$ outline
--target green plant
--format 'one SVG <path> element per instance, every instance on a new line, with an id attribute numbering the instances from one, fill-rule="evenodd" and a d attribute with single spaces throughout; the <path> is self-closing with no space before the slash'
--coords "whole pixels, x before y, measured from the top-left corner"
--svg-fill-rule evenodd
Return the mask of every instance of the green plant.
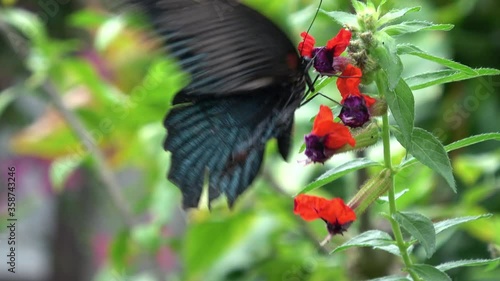
<path id="1" fill-rule="evenodd" d="M 384 250 L 400 258 L 405 266 L 401 269 L 409 275 L 405 277 L 390 276 L 376 280 L 452 280 L 444 271 L 463 266 L 498 264 L 499 259 L 477 259 L 454 261 L 435 266 L 415 261 L 411 256 L 414 247 L 417 243 L 424 249 L 426 259 L 431 258 L 436 249 L 436 236 L 446 229 L 459 224 L 490 217 L 492 214 L 452 218 L 433 223 L 430 218 L 418 212 L 409 212 L 397 208 L 397 199 L 407 191 L 401 188 L 402 193 L 396 194 L 396 176 L 418 163 L 424 164 L 442 177 L 453 192 L 457 192 L 452 166 L 447 153 L 453 150 L 490 140 L 500 141 L 500 133 L 492 133 L 468 137 L 445 146 L 430 132 L 414 126 L 415 110 L 413 91 L 436 85 L 489 75 L 499 75 L 500 71 L 493 69 L 473 69 L 462 64 L 430 54 L 409 43 L 398 44 L 396 38 L 401 35 L 426 31 L 447 31 L 454 27 L 448 24 L 437 24 L 417 20 L 396 22 L 406 14 L 419 11 L 419 7 L 392 10 L 386 13 L 382 12 L 384 0 L 377 6 L 371 1 L 364 2 L 352 1 L 356 14 L 334 11 L 324 13 L 353 32 L 349 53 L 351 59 L 363 72 L 363 84 L 368 85 L 374 83 L 377 89 L 375 96 L 378 100 L 386 102 L 396 124 L 390 124 L 388 111 L 382 114 L 381 123 L 384 163 L 377 163 L 367 159 L 355 159 L 327 172 L 304 188 L 301 193 L 308 192 L 327 184 L 350 172 L 373 166 L 382 168 L 379 174 L 366 182 L 348 205 L 353 208 L 358 217 L 364 212 L 365 208 L 379 198 L 382 193 L 387 191 L 388 211 L 381 214 L 390 222 L 393 236 L 380 230 L 370 230 L 360 234 L 334 249 L 331 253 L 337 253 L 352 247 L 368 247 Z M 400 55 L 412 55 L 442 65 L 445 69 L 420 73 L 405 78 L 401 76 L 404 68 Z M 393 163 L 391 144 L 391 134 L 406 149 L 407 155 L 397 164 Z M 327 78 L 321 81 L 317 89 L 321 89 L 334 79 Z M 338 80 L 350 78 L 344 71 Z M 323 208 L 322 204 L 317 203 L 314 208 Z M 403 230 L 408 234 L 405 239 Z M 299 200 L 296 205 L 302 206 Z M 318 218 L 326 218 L 320 214 Z"/>
<path id="2" fill-rule="evenodd" d="M 351 57 L 363 71 L 363 90 L 388 106 L 391 115 L 381 106 L 379 116 L 373 114 L 371 124 L 352 134 L 357 144 L 371 145 L 381 136 L 383 157 L 362 157 L 337 165 L 336 158 L 321 165 L 300 166 L 300 175 L 274 158 L 274 145 L 268 147 L 263 175 L 229 212 L 223 204 L 214 204 L 212 211 L 202 210 L 192 212 L 186 225 L 178 209 L 179 191 L 164 178 L 169 159 L 160 147 L 165 133 L 160 123 L 174 94 L 185 85 L 185 75 L 176 64 L 154 48 L 125 16 L 105 13 L 90 7 L 78 11 L 55 25 L 72 27 L 85 35 L 85 40 L 71 32 L 69 39 L 55 39 L 47 23 L 56 20 L 53 13 L 38 15 L 19 8 L 0 8 L 0 27 L 26 70 L 16 76 L 15 84 L 1 92 L 0 113 L 2 128 L 10 126 L 12 119 L 7 119 L 19 97 L 38 99 L 52 106 L 30 126 L 30 130 L 15 131 L 11 144 L 12 154 L 34 156 L 50 160 L 50 174 L 55 200 L 65 195 L 68 179 L 72 173 L 81 169 L 93 171 L 85 182 L 97 193 L 90 201 L 105 224 L 98 231 L 110 233 L 105 263 L 96 266 L 96 280 L 170 280 L 355 280 L 365 265 L 354 267 L 356 252 L 365 247 L 387 252 L 395 257 L 385 257 L 387 269 L 402 264 L 403 275 L 385 277 L 380 280 L 447 280 L 457 267 L 498 264 L 498 226 L 495 208 L 484 203 L 497 192 L 498 151 L 492 150 L 473 155 L 457 153 L 458 149 L 489 141 L 496 143 L 500 140 L 499 132 L 471 136 L 444 146 L 431 133 L 414 126 L 416 116 L 430 116 L 429 112 L 414 113 L 414 91 L 472 78 L 500 74 L 496 69 L 476 69 L 432 55 L 410 44 L 399 44 L 395 41 L 409 34 L 440 33 L 452 29 L 451 25 L 410 20 L 398 23 L 402 16 L 416 15 L 419 7 L 381 12 L 392 4 L 383 0 L 379 5 L 352 1 L 356 14 L 341 12 L 323 12 L 314 24 L 312 33 L 323 39 L 332 35 L 332 18 L 355 34 L 348 51 Z M 293 214 L 291 194 L 297 191 L 294 184 L 301 185 L 300 193 L 312 192 L 349 198 L 348 193 L 356 193 L 348 203 L 357 213 L 357 218 L 343 237 L 335 236 L 329 244 L 319 248 L 317 233 L 325 233 L 323 224 L 306 224 Z M 458 225 L 468 235 L 491 244 L 492 259 L 474 259 L 445 262 L 448 256 L 432 254 L 438 249 L 450 244 L 451 228 Z M 283 10 L 300 11 L 291 16 L 298 31 L 306 28 L 315 10 L 299 1 L 274 1 L 248 0 L 270 17 L 284 19 L 288 14 Z M 301 136 L 310 125 L 310 114 L 304 106 L 297 119 L 297 136 Z M 337 78 L 325 78 L 316 82 L 316 90 L 333 97 L 334 91 L 331 84 Z M 158 273 L 156 269 L 165 266 L 155 258 L 166 253 L 174 260 L 171 271 Z M 329 10 L 349 10 L 347 1 L 324 1 L 323 8 Z M 90 240 L 97 231 L 89 229 L 78 237 L 91 258 Z M 460 197 L 436 202 L 437 194 L 453 194 L 456 190 L 454 177 L 461 184 Z M 359 185 L 353 179 L 360 172 L 367 172 L 370 176 L 357 193 L 348 190 Z M 139 170 L 136 181 L 118 181 L 114 175 Z M 364 215 L 369 216 L 371 229 L 358 234 Z M 416 64 L 401 64 L 401 56 L 422 59 Z M 454 19 L 469 8 L 454 4 Z M 105 208 L 111 200 L 120 211 L 118 216 Z M 484 81 L 486 91 L 495 93 L 490 81 Z M 24 200 L 20 199 L 20 210 L 29 213 Z M 430 68 L 425 62 L 433 62 L 446 68 Z M 310 183 L 310 177 L 321 170 L 323 174 Z M 66 214 L 78 224 L 81 217 L 71 217 L 71 210 Z M 402 151 L 393 139 L 393 135 L 406 149 Z M 456 152 L 452 163 L 447 153 Z M 117 217 L 122 220 L 117 226 L 112 223 Z M 316 98 L 308 106 L 315 105 L 321 98 Z M 481 279 L 496 277 L 494 272 Z M 437 14 L 450 15 L 436 8 Z M 441 188 L 445 183 L 451 186 L 448 190 Z M 107 190 L 110 194 L 102 196 L 101 190 Z M 459 237 L 459 244 L 469 240 Z M 56 111 L 64 113 L 53 118 Z M 469 5 L 475 1 L 460 1 Z M 386 191 L 389 196 L 378 196 Z M 338 186 L 345 184 L 347 191 Z"/>

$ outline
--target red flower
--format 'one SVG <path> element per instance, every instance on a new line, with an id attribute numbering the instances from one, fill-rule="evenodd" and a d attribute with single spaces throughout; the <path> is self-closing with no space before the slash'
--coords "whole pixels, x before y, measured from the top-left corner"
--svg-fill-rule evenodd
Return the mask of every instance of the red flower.
<path id="1" fill-rule="evenodd" d="M 339 56 L 344 52 L 348 45 L 349 45 L 352 34 L 348 29 L 341 29 L 337 35 L 333 38 L 327 42 L 326 49 L 333 50 L 333 56 L 335 57 Z"/>
<path id="2" fill-rule="evenodd" d="M 334 117 L 330 108 L 321 104 L 320 110 L 314 121 L 312 132 L 305 136 L 306 149 L 305 153 L 312 162 L 318 162 L 323 163 L 334 154 L 336 150 L 348 144 L 353 147 L 355 146 L 355 140 L 352 136 L 348 128 L 342 124 L 334 122 Z"/>
<path id="3" fill-rule="evenodd" d="M 315 41 L 314 37 L 306 32 L 300 33 L 304 40 L 298 44 L 298 49 L 302 57 L 314 60 L 313 65 L 317 72 L 323 75 L 329 76 L 343 71 L 348 62 L 348 59 L 340 56 L 349 45 L 352 33 L 347 29 L 341 29 L 335 37 L 328 41 L 326 46 L 320 47 L 314 47 Z"/>
<path id="4" fill-rule="evenodd" d="M 342 97 L 341 105 L 342 105 L 347 97 L 352 96 L 359 96 L 364 98 L 367 107 L 371 107 L 375 103 L 375 99 L 361 93 L 359 89 L 359 86 L 361 82 L 362 75 L 362 71 L 358 68 L 352 65 L 353 64 L 348 64 L 345 69 L 337 80 L 337 87 L 339 90 Z"/>
<path id="5" fill-rule="evenodd" d="M 314 121 L 313 126 L 313 131 L 310 133 L 319 137 L 324 137 L 324 141 L 326 149 L 338 149 L 342 147 L 347 144 L 354 147 L 355 145 L 355 141 L 350 132 L 348 128 L 339 123 L 334 122 L 334 117 L 332 112 L 330 108 L 324 105 L 320 105 L 320 110 L 317 116 Z"/>
<path id="6" fill-rule="evenodd" d="M 334 198 L 330 200 L 320 197 L 301 194 L 294 198 L 294 213 L 301 216 L 304 220 L 309 221 L 317 219 L 321 219 L 326 222 L 328 231 L 331 235 L 340 234 L 347 230 L 351 223 L 356 220 L 356 215 L 352 209 L 347 205 L 344 202 L 341 198 Z"/>
<path id="7" fill-rule="evenodd" d="M 345 125 L 354 128 L 363 126 L 370 118 L 370 113 L 369 109 L 376 101 L 375 99 L 361 93 L 359 89 L 359 86 L 361 82 L 362 74 L 362 70 L 350 64 L 348 64 L 345 69 L 337 80 L 337 85 L 342 97 L 341 104 L 343 106 L 339 116 Z"/>

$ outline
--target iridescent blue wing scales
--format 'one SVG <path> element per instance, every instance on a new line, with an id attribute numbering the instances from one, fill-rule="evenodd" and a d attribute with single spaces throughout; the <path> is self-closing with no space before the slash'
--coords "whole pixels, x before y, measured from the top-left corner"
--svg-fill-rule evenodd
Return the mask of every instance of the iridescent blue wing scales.
<path id="1" fill-rule="evenodd" d="M 165 142 L 165 149 L 172 152 L 171 165 L 168 178 L 182 189 L 185 207 L 197 207 L 202 191 L 205 176 L 208 175 L 209 191 L 209 200 L 215 199 L 222 193 L 226 195 L 230 205 L 253 181 L 261 167 L 265 146 L 268 140 L 274 137 L 289 141 L 290 134 L 289 130 L 293 121 L 293 112 L 297 106 L 298 98 L 293 104 L 286 101 L 281 94 L 272 91 L 277 89 L 268 89 L 265 93 L 201 100 L 172 109 L 165 120 L 165 126 L 168 131 L 168 136 Z M 288 151 L 288 147 L 280 146 L 280 151 Z"/>

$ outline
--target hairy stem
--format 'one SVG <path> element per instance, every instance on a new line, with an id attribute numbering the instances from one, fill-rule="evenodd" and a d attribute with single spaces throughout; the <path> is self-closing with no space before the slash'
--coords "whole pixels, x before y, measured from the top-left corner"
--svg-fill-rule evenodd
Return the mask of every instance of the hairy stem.
<path id="1" fill-rule="evenodd" d="M 400 227 L 396 220 L 393 219 L 394 214 L 397 212 L 396 200 L 395 195 L 395 183 L 394 179 L 395 171 L 393 170 L 391 158 L 390 141 L 389 121 L 388 112 L 382 116 L 383 125 L 382 126 L 382 133 L 384 156 L 384 162 L 387 169 L 391 171 L 390 175 L 392 184 L 388 192 L 390 221 L 395 240 L 399 249 L 405 265 L 407 271 L 410 275 L 414 281 L 421 280 L 419 276 L 412 271 L 408 270 L 412 265 L 412 261 L 407 251 L 408 247 L 404 240 Z M 380 75 L 377 80 L 377 86 L 380 94 L 383 95 L 385 90 L 384 81 L 380 81 Z"/>

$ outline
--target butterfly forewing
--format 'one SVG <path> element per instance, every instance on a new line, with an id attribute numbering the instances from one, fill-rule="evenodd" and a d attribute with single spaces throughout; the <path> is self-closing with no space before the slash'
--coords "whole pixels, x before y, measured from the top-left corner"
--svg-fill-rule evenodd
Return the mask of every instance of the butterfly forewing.
<path id="1" fill-rule="evenodd" d="M 182 190 L 184 207 L 197 207 L 205 180 L 208 175 L 210 201 L 223 194 L 227 197 L 230 205 L 254 180 L 261 166 L 267 140 L 277 138 L 280 153 L 286 158 L 289 150 L 294 111 L 299 105 L 304 92 L 304 74 L 294 47 L 284 33 L 265 17 L 248 7 L 233 1 L 175 0 L 158 1 L 148 0 L 135 2 L 147 12 L 170 54 L 178 59 L 180 64 L 191 76 L 191 82 L 173 100 L 174 107 L 167 115 L 164 124 L 167 129 L 167 137 L 164 148 L 172 153 L 170 170 L 167 177 Z"/>
<path id="2" fill-rule="evenodd" d="M 234 1 L 212 0 L 200 0 L 158 1 L 146 0 L 136 2 L 141 6 L 145 7 L 157 32 L 164 40 L 166 48 L 170 54 L 179 59 L 180 63 L 184 70 L 190 73 L 192 82 L 186 89 L 186 95 L 216 95 L 233 94 L 287 81 L 292 71 L 298 71 L 298 59 L 294 46 L 283 32 L 265 17 L 248 7 Z M 295 62 L 290 62 L 290 54 L 294 55 Z"/>

